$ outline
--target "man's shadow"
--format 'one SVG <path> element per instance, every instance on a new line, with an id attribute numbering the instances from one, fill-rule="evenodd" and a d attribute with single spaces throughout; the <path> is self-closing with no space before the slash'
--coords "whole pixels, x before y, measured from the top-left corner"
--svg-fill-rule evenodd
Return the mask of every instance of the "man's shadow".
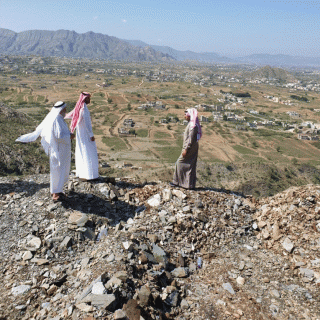
<path id="1" fill-rule="evenodd" d="M 0 183 L 0 195 L 6 195 L 12 193 L 24 193 L 24 195 L 28 197 L 32 196 L 41 189 L 50 187 L 50 183 L 37 183 L 33 181 L 32 181 L 19 180 L 8 183 Z"/>
<path id="2" fill-rule="evenodd" d="M 78 211 L 86 214 L 90 214 L 94 216 L 94 220 L 99 221 L 108 220 L 110 226 L 113 226 L 117 224 L 121 221 L 124 223 L 129 219 L 134 217 L 138 207 L 121 200 L 116 199 L 115 201 L 112 201 L 103 195 L 99 196 L 95 194 L 78 192 L 79 191 L 70 191 L 67 198 L 60 202 L 65 209 Z"/>

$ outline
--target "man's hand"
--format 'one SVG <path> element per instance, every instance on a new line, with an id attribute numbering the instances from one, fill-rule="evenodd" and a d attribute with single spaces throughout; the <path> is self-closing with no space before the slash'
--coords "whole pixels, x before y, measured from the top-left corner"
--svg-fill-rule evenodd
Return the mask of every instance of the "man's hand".
<path id="1" fill-rule="evenodd" d="M 185 148 L 182 152 L 182 154 L 181 154 L 183 158 L 185 158 L 187 154 L 187 150 Z"/>
<path id="2" fill-rule="evenodd" d="M 91 141 L 95 141 L 95 137 L 94 136 L 90 138 Z"/>
<path id="3" fill-rule="evenodd" d="M 75 134 L 71 133 L 70 134 L 70 138 L 72 141 L 75 137 Z"/>

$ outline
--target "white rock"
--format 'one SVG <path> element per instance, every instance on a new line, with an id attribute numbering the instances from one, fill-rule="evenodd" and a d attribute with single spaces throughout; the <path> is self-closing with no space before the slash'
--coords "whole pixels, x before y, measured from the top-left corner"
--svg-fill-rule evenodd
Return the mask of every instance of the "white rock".
<path id="1" fill-rule="evenodd" d="M 288 237 L 286 238 L 285 238 L 282 244 L 283 248 L 290 253 L 291 253 L 294 247 L 294 245 Z"/>
<path id="2" fill-rule="evenodd" d="M 93 309 L 93 307 L 85 303 L 79 303 L 75 305 L 76 307 L 77 308 L 82 311 L 85 312 L 91 312 Z"/>
<path id="3" fill-rule="evenodd" d="M 299 270 L 302 275 L 307 278 L 312 279 L 314 278 L 314 271 L 310 269 L 304 268 L 300 268 L 300 270 Z"/>
<path id="4" fill-rule="evenodd" d="M 98 282 L 94 284 L 93 285 L 92 290 L 92 294 L 104 294 L 106 292 L 106 288 L 104 286 L 102 282 Z"/>
<path id="5" fill-rule="evenodd" d="M 122 283 L 121 280 L 115 277 L 112 277 L 106 284 L 106 288 L 110 289 L 109 288 L 117 287 L 121 286 Z"/>
<path id="6" fill-rule="evenodd" d="M 29 260 L 33 258 L 33 253 L 32 255 L 31 251 L 25 251 L 22 256 L 22 258 L 24 261 Z"/>
<path id="7" fill-rule="evenodd" d="M 172 194 L 176 196 L 177 197 L 182 200 L 186 198 L 188 196 L 181 191 L 176 189 L 175 188 L 172 192 Z"/>
<path id="8" fill-rule="evenodd" d="M 172 198 L 172 193 L 171 189 L 164 189 L 162 192 L 163 200 L 166 201 L 170 201 Z"/>
<path id="9" fill-rule="evenodd" d="M 114 315 L 113 315 L 115 320 L 120 320 L 128 318 L 126 317 L 126 313 L 123 310 L 119 309 L 115 311 Z"/>
<path id="10" fill-rule="evenodd" d="M 16 296 L 24 294 L 30 290 L 31 288 L 31 286 L 29 285 L 21 285 L 17 287 L 13 287 L 11 291 L 12 295 Z"/>
<path id="11" fill-rule="evenodd" d="M 133 248 L 133 243 L 130 241 L 125 241 L 127 242 L 123 242 L 122 244 L 125 250 L 131 251 Z"/>
<path id="12" fill-rule="evenodd" d="M 243 277 L 239 276 L 236 280 L 236 282 L 240 285 L 244 285 L 245 281 L 245 279 Z"/>
<path id="13" fill-rule="evenodd" d="M 112 253 L 108 256 L 107 261 L 107 262 L 111 262 L 115 260 L 115 257 L 113 253 Z"/>
<path id="14" fill-rule="evenodd" d="M 218 299 L 216 303 L 217 305 L 221 305 L 225 306 L 227 304 L 222 300 Z"/>
<path id="15" fill-rule="evenodd" d="M 271 295 L 276 298 L 280 298 L 281 296 L 278 290 L 273 289 L 273 290 L 270 291 Z"/>
<path id="16" fill-rule="evenodd" d="M 39 249 L 41 245 L 41 239 L 37 237 L 30 235 L 28 235 L 26 239 L 26 249 L 30 251 L 35 251 Z"/>
<path id="17" fill-rule="evenodd" d="M 147 200 L 147 203 L 152 207 L 157 207 L 159 206 L 161 202 L 161 198 L 160 194 L 157 194 L 153 196 Z"/>
<path id="18" fill-rule="evenodd" d="M 227 291 L 233 295 L 235 294 L 235 293 L 230 283 L 223 283 L 222 287 Z"/>

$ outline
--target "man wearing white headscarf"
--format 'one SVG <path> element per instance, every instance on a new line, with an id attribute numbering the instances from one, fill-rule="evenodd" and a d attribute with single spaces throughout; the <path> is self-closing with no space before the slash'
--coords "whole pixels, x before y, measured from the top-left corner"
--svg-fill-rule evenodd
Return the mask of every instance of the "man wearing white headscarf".
<path id="1" fill-rule="evenodd" d="M 98 156 L 97 148 L 94 135 L 92 130 L 92 126 L 91 121 L 90 112 L 87 106 L 91 101 L 91 97 L 90 93 L 86 92 L 82 92 L 75 107 L 71 112 L 66 115 L 66 119 L 71 119 L 70 131 L 73 133 L 76 128 L 76 148 L 75 153 L 76 175 L 80 180 L 85 181 L 95 180 L 99 178 L 99 174 L 98 169 L 99 169 Z"/>
<path id="2" fill-rule="evenodd" d="M 63 186 L 68 181 L 70 168 L 71 156 L 71 140 L 75 136 L 69 132 L 68 126 L 64 120 L 64 117 L 66 113 L 66 105 L 63 101 L 58 101 L 35 131 L 24 135 L 15 140 L 18 142 L 26 143 L 35 141 L 41 135 L 41 143 L 45 153 L 49 156 L 50 166 L 50 190 L 54 201 L 61 200 L 63 196 Z"/>
<path id="3" fill-rule="evenodd" d="M 183 148 L 182 152 L 175 165 L 175 170 L 172 183 L 170 183 L 171 186 L 175 186 L 182 187 L 186 189 L 194 189 L 196 184 L 196 168 L 198 153 L 198 142 L 202 136 L 202 132 L 200 124 L 198 118 L 198 114 L 196 108 L 192 108 L 185 111 L 185 118 L 188 122 L 187 126 L 184 133 Z"/>

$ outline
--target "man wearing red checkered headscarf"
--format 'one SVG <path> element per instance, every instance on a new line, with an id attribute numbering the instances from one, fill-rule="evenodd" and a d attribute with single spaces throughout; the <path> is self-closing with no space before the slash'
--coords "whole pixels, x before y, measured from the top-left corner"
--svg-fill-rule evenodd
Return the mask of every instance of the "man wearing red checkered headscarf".
<path id="1" fill-rule="evenodd" d="M 82 92 L 76 105 L 74 109 L 69 113 L 66 116 L 67 119 L 72 119 L 71 122 L 70 131 L 73 132 L 76 128 L 76 148 L 75 155 L 76 171 L 76 175 L 82 180 L 94 180 L 99 177 L 98 168 L 99 167 L 97 149 L 94 135 L 92 131 L 91 119 L 89 110 L 87 106 L 91 101 L 91 95 L 86 92 Z"/>

